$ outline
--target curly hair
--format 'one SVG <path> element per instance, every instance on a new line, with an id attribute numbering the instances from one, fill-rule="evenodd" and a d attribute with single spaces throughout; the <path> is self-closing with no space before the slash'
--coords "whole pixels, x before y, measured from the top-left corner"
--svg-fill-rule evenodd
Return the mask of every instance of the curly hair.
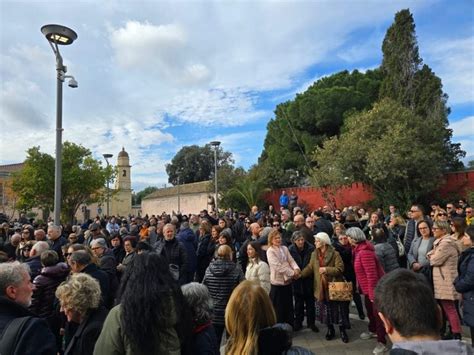
<path id="1" fill-rule="evenodd" d="M 119 293 L 119 298 L 121 306 L 121 327 L 130 341 L 135 354 L 153 354 L 158 352 L 155 345 L 160 343 L 160 329 L 167 328 L 175 328 L 181 341 L 189 337 L 191 330 L 191 317 L 178 284 L 172 278 L 167 261 L 155 252 L 147 252 L 135 256 L 122 278 Z"/>
<path id="2" fill-rule="evenodd" d="M 91 309 L 98 309 L 101 299 L 101 292 L 99 283 L 96 279 L 89 275 L 84 273 L 78 273 L 72 275 L 69 279 L 61 284 L 57 289 L 55 293 L 56 297 L 58 298 L 63 308 L 70 309 L 75 311 L 82 315 L 86 315 Z"/>

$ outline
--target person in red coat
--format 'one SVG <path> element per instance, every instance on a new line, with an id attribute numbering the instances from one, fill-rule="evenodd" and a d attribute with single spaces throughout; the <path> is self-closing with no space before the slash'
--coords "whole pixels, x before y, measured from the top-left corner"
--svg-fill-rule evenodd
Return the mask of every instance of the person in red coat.
<path id="1" fill-rule="evenodd" d="M 375 292 L 375 288 L 379 280 L 384 274 L 383 268 L 377 258 L 374 247 L 371 243 L 367 241 L 364 233 L 358 226 L 347 229 L 346 233 L 353 248 L 354 258 L 354 267 L 357 283 L 361 291 L 364 296 L 367 313 L 369 319 L 368 332 L 361 333 L 360 338 L 366 340 L 377 337 L 378 343 L 373 352 L 375 354 L 381 354 L 388 350 L 386 346 L 386 332 L 377 310 L 374 304 Z"/>

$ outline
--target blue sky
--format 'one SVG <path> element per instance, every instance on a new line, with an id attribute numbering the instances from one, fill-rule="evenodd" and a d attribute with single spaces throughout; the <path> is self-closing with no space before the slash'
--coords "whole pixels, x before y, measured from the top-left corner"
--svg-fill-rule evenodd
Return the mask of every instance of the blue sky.
<path id="1" fill-rule="evenodd" d="M 167 181 L 165 166 L 182 146 L 194 144 L 202 145 L 213 140 L 221 140 L 223 149 L 232 152 L 237 165 L 247 168 L 256 162 L 262 150 L 267 125 L 277 104 L 292 99 L 319 78 L 343 70 L 376 68 L 380 63 L 382 40 L 397 11 L 409 7 L 415 18 L 420 55 L 442 80 L 452 112 L 449 118 L 455 141 L 460 142 L 470 158 L 474 158 L 474 7 L 471 1 L 134 1 L 16 1 L 0 0 L 0 123 L 3 129 L 0 144 L 0 164 L 23 162 L 27 148 L 39 144 L 42 151 L 55 154 L 55 65 L 53 53 L 39 30 L 43 24 L 58 23 L 70 27 L 78 33 L 77 42 L 60 49 L 69 71 L 79 83 L 79 88 L 71 89 L 64 85 L 63 138 L 88 147 L 98 159 L 105 153 L 113 153 L 115 159 L 122 146 L 129 152 L 132 166 L 132 187 L 138 191 L 149 185 L 162 187 Z"/>

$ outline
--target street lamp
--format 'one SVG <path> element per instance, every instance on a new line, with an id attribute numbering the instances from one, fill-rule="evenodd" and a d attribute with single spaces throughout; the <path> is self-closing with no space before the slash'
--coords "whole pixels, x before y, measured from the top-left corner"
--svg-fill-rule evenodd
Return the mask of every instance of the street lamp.
<path id="1" fill-rule="evenodd" d="M 110 215 L 109 214 L 109 202 L 110 198 L 109 181 L 109 177 L 107 174 L 107 205 L 106 209 L 107 215 L 107 219 Z M 113 156 L 113 154 L 109 154 L 105 153 L 107 154 L 103 154 L 103 156 L 107 164 L 107 169 L 110 165 L 108 159 L 112 158 Z"/>
<path id="2" fill-rule="evenodd" d="M 214 173 L 215 181 L 215 209 L 217 216 L 218 214 L 218 192 L 217 173 L 217 152 L 219 145 L 220 147 L 221 142 L 217 141 L 213 141 L 209 143 L 213 148 L 214 146 L 214 161 L 215 169 Z"/>
<path id="3" fill-rule="evenodd" d="M 40 31 L 44 34 L 54 53 L 56 58 L 57 82 L 56 122 L 56 150 L 55 173 L 54 207 L 54 224 L 60 226 L 61 194 L 62 166 L 62 85 L 66 77 L 67 78 L 71 78 L 68 85 L 73 88 L 77 88 L 78 85 L 76 80 L 71 76 L 66 76 L 67 68 L 63 64 L 63 60 L 60 53 L 58 45 L 71 45 L 76 38 L 77 40 L 77 35 L 73 30 L 61 25 L 50 24 L 42 27 Z"/>

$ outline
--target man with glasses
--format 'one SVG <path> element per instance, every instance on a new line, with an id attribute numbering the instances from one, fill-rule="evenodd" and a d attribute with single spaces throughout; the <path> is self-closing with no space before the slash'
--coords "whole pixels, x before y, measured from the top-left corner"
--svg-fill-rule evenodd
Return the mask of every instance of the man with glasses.
<path id="1" fill-rule="evenodd" d="M 450 202 L 448 204 L 447 202 L 446 209 L 448 214 L 450 218 L 451 219 L 455 213 L 454 203 Z"/>
<path id="2" fill-rule="evenodd" d="M 407 223 L 404 239 L 404 247 L 406 251 L 410 250 L 411 244 L 415 238 L 419 237 L 418 232 L 417 226 L 419 222 L 420 222 L 424 219 L 423 208 L 422 206 L 417 204 L 413 204 L 410 209 L 411 219 Z"/>

